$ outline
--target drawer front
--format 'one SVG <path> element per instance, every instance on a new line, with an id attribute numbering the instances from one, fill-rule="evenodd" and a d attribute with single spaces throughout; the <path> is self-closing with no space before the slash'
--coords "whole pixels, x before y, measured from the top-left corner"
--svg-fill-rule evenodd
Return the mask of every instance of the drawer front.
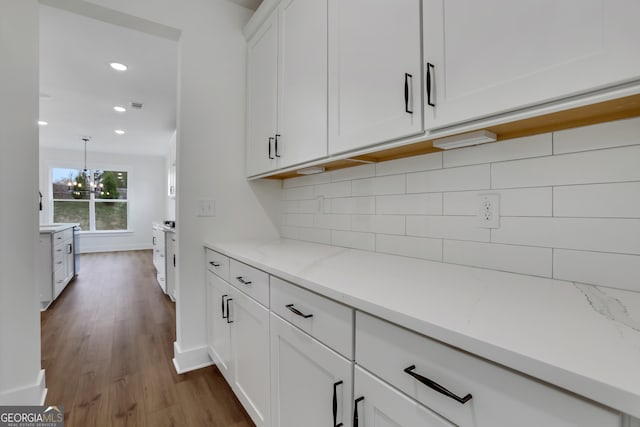
<path id="1" fill-rule="evenodd" d="M 536 427 L 543 426 L 566 427 L 572 426 L 617 427 L 621 422 L 619 414 L 608 409 L 482 359 L 363 313 L 356 312 L 356 362 L 426 406 L 462 427 Z M 466 403 L 461 403 L 425 385 L 430 379 L 460 398 L 472 396 Z"/>
<path id="2" fill-rule="evenodd" d="M 214 273 L 224 280 L 229 282 L 229 258 L 217 252 L 210 249 L 206 249 L 206 265 L 208 270 Z"/>
<path id="3" fill-rule="evenodd" d="M 271 310 L 283 318 L 344 356 L 353 361 L 353 309 L 289 283 L 275 277 L 271 276 L 270 280 L 271 288 Z"/>
<path id="4" fill-rule="evenodd" d="M 71 240 L 73 239 L 73 230 L 74 229 L 70 228 L 59 232 L 54 233 L 54 245 L 56 245 L 64 241 Z"/>
<path id="5" fill-rule="evenodd" d="M 235 260 L 231 259 L 229 267 L 229 281 L 232 285 L 253 298 L 265 306 L 269 308 L 269 274 Z"/>
<path id="6" fill-rule="evenodd" d="M 54 270 L 64 263 L 64 258 L 66 246 L 66 245 L 62 244 L 61 244 L 54 247 L 53 256 L 53 261 L 54 259 L 53 266 Z"/>

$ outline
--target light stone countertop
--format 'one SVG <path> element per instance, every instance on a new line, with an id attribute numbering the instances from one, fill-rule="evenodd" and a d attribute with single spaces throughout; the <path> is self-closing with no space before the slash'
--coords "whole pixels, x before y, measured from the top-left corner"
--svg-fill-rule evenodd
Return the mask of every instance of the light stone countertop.
<path id="1" fill-rule="evenodd" d="M 429 261 L 291 240 L 283 239 L 265 242 L 254 241 L 236 242 L 206 242 L 205 246 L 303 287 L 425 335 L 566 389 L 636 417 L 640 417 L 640 293 L 523 275 Z"/>
<path id="2" fill-rule="evenodd" d="M 42 234 L 51 234 L 69 229 L 79 225 L 79 223 L 56 223 L 52 224 L 39 224 L 39 232 Z"/>

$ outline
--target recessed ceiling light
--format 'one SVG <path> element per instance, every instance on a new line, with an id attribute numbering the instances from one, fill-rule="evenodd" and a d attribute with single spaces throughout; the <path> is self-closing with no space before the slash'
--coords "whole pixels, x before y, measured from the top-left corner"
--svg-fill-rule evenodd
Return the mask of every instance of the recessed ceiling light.
<path id="1" fill-rule="evenodd" d="M 125 134 L 125 131 L 120 129 L 119 129 L 115 130 L 115 132 L 116 134 L 121 135 Z"/>
<path id="2" fill-rule="evenodd" d="M 110 63 L 110 65 L 114 70 L 121 71 L 125 71 L 129 68 L 125 65 L 120 63 L 115 62 Z"/>
<path id="3" fill-rule="evenodd" d="M 126 108 L 121 106 L 114 106 L 113 109 L 117 112 L 126 112 Z"/>
<path id="4" fill-rule="evenodd" d="M 37 123 L 39 124 L 37 125 L 44 126 L 48 125 L 48 122 L 40 120 Z"/>

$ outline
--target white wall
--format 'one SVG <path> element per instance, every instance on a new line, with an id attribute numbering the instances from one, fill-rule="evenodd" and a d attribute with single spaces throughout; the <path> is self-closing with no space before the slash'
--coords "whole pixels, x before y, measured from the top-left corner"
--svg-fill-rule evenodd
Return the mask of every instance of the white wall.
<path id="1" fill-rule="evenodd" d="M 164 208 L 167 182 L 165 164 L 165 157 L 112 154 L 95 152 L 89 148 L 87 154 L 87 167 L 92 168 L 128 171 L 128 201 L 129 215 L 128 219 L 129 233 L 83 233 L 80 238 L 80 253 L 126 250 L 150 249 L 152 245 L 152 221 L 161 222 L 165 219 Z M 43 201 L 44 208 L 40 222 L 49 223 L 53 220 L 52 204 L 51 167 L 64 167 L 82 169 L 84 165 L 84 151 L 47 149 L 42 148 L 40 152 L 40 189 L 44 196 Z"/>
<path id="2" fill-rule="evenodd" d="M 0 297 L 0 405 L 15 404 L 41 404 L 44 398 L 44 378 L 40 358 L 40 321 L 36 281 L 36 257 L 38 246 L 38 175 L 38 131 L 37 126 L 38 110 L 38 3 L 34 0 L 0 0 L 0 89 L 0 179 L 3 184 L 0 188 Z"/>
<path id="3" fill-rule="evenodd" d="M 281 205 L 283 237 L 458 264 L 467 265 L 631 290 L 640 292 L 640 118 L 620 121 L 368 165 L 285 181 Z M 478 208 L 477 194 L 496 193 L 500 195 L 500 229 L 479 228 L 475 215 Z M 323 210 L 319 211 L 319 196 L 324 198 Z"/>
<path id="4" fill-rule="evenodd" d="M 280 181 L 248 183 L 244 173 L 244 138 L 246 42 L 241 30 L 253 12 L 224 0 L 186 0 L 178 2 L 159 2 L 155 0 L 94 0 L 90 2 L 69 0 L 56 3 L 83 10 L 87 13 L 109 17 L 113 23 L 118 23 L 118 15 L 113 13 L 100 13 L 96 6 L 108 8 L 180 30 L 178 77 L 177 157 L 178 181 L 176 208 L 178 255 L 177 275 L 178 293 L 176 308 L 177 325 L 176 362 L 179 370 L 187 370 L 207 363 L 205 325 L 205 285 L 203 240 L 211 241 L 251 237 L 256 238 L 274 238 L 278 236 L 277 213 Z M 202 198 L 215 200 L 216 216 L 208 218 L 196 217 L 197 201 Z M 133 22 L 128 17 L 122 21 Z"/>
<path id="5" fill-rule="evenodd" d="M 165 180 L 166 185 L 165 190 L 165 220 L 175 220 L 176 216 L 176 201 L 175 197 L 170 197 L 168 192 L 168 188 L 169 172 L 173 165 L 174 167 L 177 161 L 177 156 L 176 133 L 174 132 L 171 141 L 169 150 L 165 157 L 165 169 L 166 173 Z"/>

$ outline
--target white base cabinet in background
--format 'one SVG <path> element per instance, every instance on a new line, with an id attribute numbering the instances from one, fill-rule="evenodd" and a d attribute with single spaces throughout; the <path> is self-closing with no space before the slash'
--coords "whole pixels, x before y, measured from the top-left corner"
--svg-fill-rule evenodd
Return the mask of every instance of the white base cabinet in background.
<path id="1" fill-rule="evenodd" d="M 271 318 L 271 327 L 272 425 L 282 427 L 321 427 L 341 425 L 345 427 L 351 427 L 352 366 L 351 362 L 284 320 L 272 313 Z"/>
<path id="2" fill-rule="evenodd" d="M 176 290 L 175 286 L 176 274 L 176 233 L 168 230 L 165 234 L 165 259 L 166 263 L 165 268 L 165 276 L 166 292 L 170 299 L 175 302 L 176 298 Z"/>
<path id="3" fill-rule="evenodd" d="M 412 399 L 404 395 L 392 387 L 356 366 L 355 375 L 354 427 L 456 427 L 449 422 Z"/>
<path id="4" fill-rule="evenodd" d="M 164 293 L 166 293 L 166 285 L 165 270 L 166 266 L 165 255 L 165 233 L 161 224 L 152 223 L 153 231 L 152 238 L 153 260 L 153 264 L 157 271 L 156 276 L 159 285 Z"/>
<path id="5" fill-rule="evenodd" d="M 39 269 L 38 273 L 39 279 L 39 294 L 40 308 L 45 309 L 59 296 L 67 285 L 75 275 L 75 266 L 74 262 L 75 252 L 73 236 L 73 228 L 69 228 L 64 230 L 53 233 L 40 233 L 39 238 Z"/>
<path id="6" fill-rule="evenodd" d="M 231 360 L 231 329 L 229 321 L 227 320 L 229 292 L 230 285 L 210 271 L 207 271 L 207 286 L 206 290 L 207 308 L 207 337 L 208 351 L 209 355 L 215 363 L 222 374 L 230 384 L 232 381 L 231 372 L 229 368 Z"/>

